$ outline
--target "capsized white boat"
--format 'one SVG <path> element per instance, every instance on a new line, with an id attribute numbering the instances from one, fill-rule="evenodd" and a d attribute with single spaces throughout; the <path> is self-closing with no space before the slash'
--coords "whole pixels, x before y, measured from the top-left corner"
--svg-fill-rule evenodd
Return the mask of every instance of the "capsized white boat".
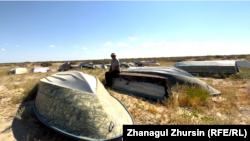
<path id="1" fill-rule="evenodd" d="M 34 73 L 45 73 L 49 71 L 49 68 L 47 67 L 35 67 L 31 69 L 31 72 Z"/>
<path id="2" fill-rule="evenodd" d="M 27 74 L 28 72 L 29 71 L 25 68 L 14 68 L 16 69 L 12 69 L 11 68 L 10 73 L 15 74 Z"/>

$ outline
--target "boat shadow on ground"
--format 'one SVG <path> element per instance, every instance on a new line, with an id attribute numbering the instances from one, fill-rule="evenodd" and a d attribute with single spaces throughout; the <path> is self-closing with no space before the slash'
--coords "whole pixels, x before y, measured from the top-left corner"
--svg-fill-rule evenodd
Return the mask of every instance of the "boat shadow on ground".
<path id="1" fill-rule="evenodd" d="M 13 118 L 12 126 L 11 126 L 14 138 L 18 141 L 81 141 L 78 139 L 76 139 L 63 134 L 57 132 L 48 127 L 38 120 L 34 113 L 33 108 L 34 100 L 30 100 L 32 101 L 23 102 L 18 109 L 16 115 L 14 119 Z M 120 138 L 116 138 L 118 139 L 114 139 L 111 141 L 121 141 L 124 139 Z M 85 140 L 80 140 L 83 141 Z"/>
<path id="2" fill-rule="evenodd" d="M 137 95 L 138 94 L 133 94 L 128 92 L 116 89 L 110 88 L 111 90 L 117 92 L 119 94 L 130 96 L 136 99 L 139 99 L 145 102 L 148 102 L 152 104 L 155 104 L 161 101 L 160 99 L 156 99 L 143 96 Z"/>

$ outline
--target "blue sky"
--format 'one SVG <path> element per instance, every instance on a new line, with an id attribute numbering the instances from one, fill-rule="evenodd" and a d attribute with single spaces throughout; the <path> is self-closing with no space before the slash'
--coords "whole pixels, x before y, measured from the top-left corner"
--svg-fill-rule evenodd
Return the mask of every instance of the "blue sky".
<path id="1" fill-rule="evenodd" d="M 118 58 L 160 57 L 183 56 L 218 55 L 241 54 L 250 54 L 250 1 L 189 1 L 122 1 L 76 1 L 72 2 L 68 1 L 42 1 L 38 2 L 32 1 L 9 1 L 11 2 L 0 1 L 0 63 L 33 61 L 52 61 L 75 60 L 100 59 L 109 59 L 112 52 L 116 53 Z"/>

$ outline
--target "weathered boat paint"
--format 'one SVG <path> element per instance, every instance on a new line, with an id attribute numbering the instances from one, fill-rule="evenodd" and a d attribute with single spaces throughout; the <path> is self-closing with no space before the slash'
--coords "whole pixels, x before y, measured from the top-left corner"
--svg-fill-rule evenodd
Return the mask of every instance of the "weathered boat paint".
<path id="1" fill-rule="evenodd" d="M 59 132 L 78 139 L 81 140 L 87 140 L 91 141 L 96 140 L 108 140 L 117 138 L 122 137 L 123 131 L 123 125 L 134 125 L 135 123 L 133 118 L 130 113 L 124 105 L 117 99 L 113 96 L 108 93 L 100 81 L 96 77 L 79 72 L 75 71 L 68 71 L 66 72 L 61 72 L 44 78 L 40 80 L 38 92 L 35 100 L 34 109 L 36 115 L 39 120 L 49 127 Z"/>
<path id="2" fill-rule="evenodd" d="M 171 90 L 171 85 L 167 78 L 162 77 L 154 75 L 148 75 L 136 73 L 121 73 L 114 78 L 112 88 L 122 90 L 131 93 L 136 94 L 142 96 L 158 99 L 163 99 L 167 98 L 172 95 Z"/>
<path id="3" fill-rule="evenodd" d="M 179 84 L 183 84 L 194 85 L 204 88 L 204 90 L 205 90 L 211 94 L 209 95 L 214 95 L 221 94 L 221 92 L 217 90 L 200 80 L 196 78 L 187 72 L 183 70 L 177 68 L 171 67 L 131 67 L 129 68 L 124 70 L 121 72 L 130 73 L 134 73 L 147 74 L 159 76 L 166 78 L 170 81 L 171 85 Z"/>

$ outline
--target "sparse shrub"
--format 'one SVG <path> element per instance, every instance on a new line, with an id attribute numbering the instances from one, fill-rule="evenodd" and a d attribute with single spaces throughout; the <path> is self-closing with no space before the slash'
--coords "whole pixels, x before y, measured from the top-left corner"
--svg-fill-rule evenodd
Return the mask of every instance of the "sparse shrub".
<path id="1" fill-rule="evenodd" d="M 13 85 L 14 89 L 16 89 L 20 86 L 17 85 Z"/>
<path id="2" fill-rule="evenodd" d="M 242 79 L 242 76 L 239 74 L 233 74 L 228 77 L 231 79 Z"/>
<path id="3" fill-rule="evenodd" d="M 247 55 L 238 55 L 235 57 L 240 58 L 246 58 Z"/>
<path id="4" fill-rule="evenodd" d="M 207 102 L 207 100 L 210 95 L 208 92 L 203 89 L 199 87 L 191 87 L 185 86 L 187 87 L 184 87 L 185 94 L 184 95 L 180 95 L 178 99 L 179 103 L 180 106 L 184 106 L 193 107 L 202 106 L 206 104 Z"/>
<path id="5" fill-rule="evenodd" d="M 206 122 L 213 122 L 214 120 L 215 119 L 205 116 L 200 119 Z"/>
<path id="6" fill-rule="evenodd" d="M 196 58 L 195 61 L 203 61 L 207 60 L 203 57 L 198 57 L 200 58 Z"/>
<path id="7" fill-rule="evenodd" d="M 40 66 L 45 67 L 52 66 L 52 63 L 48 62 L 44 62 L 40 64 L 42 65 Z"/>
<path id="8" fill-rule="evenodd" d="M 220 55 L 216 55 L 215 58 L 222 58 L 224 57 Z"/>
<path id="9" fill-rule="evenodd" d="M 236 74 L 233 74 L 228 77 L 231 79 L 250 79 L 250 68 L 248 68 L 240 67 L 240 72 Z"/>
<path id="10" fill-rule="evenodd" d="M 78 63 L 75 61 L 70 62 L 71 65 L 76 65 Z"/>
<path id="11" fill-rule="evenodd" d="M 19 67 L 27 67 L 27 65 L 23 63 L 19 64 Z"/>

